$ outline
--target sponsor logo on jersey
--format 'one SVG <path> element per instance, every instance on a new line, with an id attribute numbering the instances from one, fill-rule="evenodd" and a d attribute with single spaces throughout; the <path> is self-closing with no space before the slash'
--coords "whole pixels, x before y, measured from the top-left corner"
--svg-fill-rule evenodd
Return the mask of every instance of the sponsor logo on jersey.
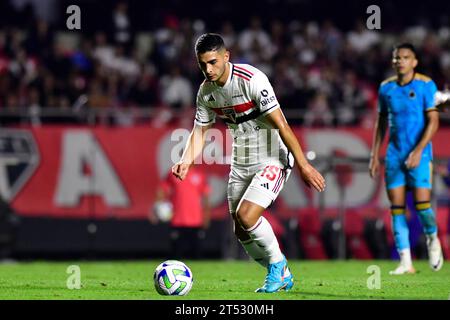
<path id="1" fill-rule="evenodd" d="M 223 115 L 224 115 L 233 122 L 235 123 L 236 121 L 236 113 L 234 109 L 234 107 L 227 107 L 229 108 L 224 108 L 222 109 Z"/>
<path id="2" fill-rule="evenodd" d="M 275 101 L 276 97 L 274 96 L 270 96 L 272 97 L 261 100 L 261 105 L 264 106 L 265 106 L 270 103 L 274 101 Z"/>
<path id="3" fill-rule="evenodd" d="M 208 102 L 212 102 L 216 101 L 214 97 L 212 96 L 214 95 L 210 95 L 209 100 L 208 98 Z"/>

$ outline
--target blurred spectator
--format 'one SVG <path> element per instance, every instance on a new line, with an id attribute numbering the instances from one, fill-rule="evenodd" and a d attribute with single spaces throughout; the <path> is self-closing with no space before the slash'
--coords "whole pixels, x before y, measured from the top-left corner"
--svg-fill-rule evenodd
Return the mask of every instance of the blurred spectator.
<path id="1" fill-rule="evenodd" d="M 90 107 L 95 108 L 105 108 L 109 107 L 111 102 L 110 98 L 106 93 L 105 86 L 100 80 L 96 80 L 91 83 L 89 91 L 88 104 Z"/>
<path id="2" fill-rule="evenodd" d="M 356 74 L 350 70 L 345 72 L 342 81 L 339 82 L 338 90 L 339 94 L 339 102 L 337 103 L 336 116 L 339 125 L 353 125 L 357 123 L 358 116 L 362 115 L 368 105 L 368 98 L 365 93 L 362 89 L 362 85 L 359 84 Z"/>
<path id="3" fill-rule="evenodd" d="M 89 104 L 109 108 L 133 106 L 146 108 L 152 116 L 150 124 L 162 125 L 173 118 L 173 111 L 186 110 L 192 107 L 194 91 L 203 78 L 197 67 L 193 52 L 194 40 L 203 32 L 216 30 L 222 34 L 228 47 L 233 51 L 233 62 L 253 64 L 268 75 L 291 123 L 302 123 L 304 111 L 308 105 L 314 109 L 324 108 L 326 100 L 333 118 L 330 126 L 367 125 L 367 115 L 372 113 L 378 84 L 390 75 L 388 48 L 401 39 L 411 41 L 421 49 L 421 63 L 418 71 L 433 76 L 440 88 L 450 80 L 450 30 L 444 20 L 436 31 L 427 21 L 408 25 L 399 20 L 393 29 L 383 19 L 383 31 L 368 30 L 363 21 L 348 21 L 349 29 L 343 29 L 338 17 L 310 20 L 306 18 L 293 19 L 280 16 L 268 19 L 261 14 L 241 19 L 245 13 L 236 12 L 221 24 L 213 25 L 213 16 L 200 14 L 194 21 L 181 3 L 170 10 L 144 3 L 119 0 L 116 4 L 99 9 L 96 5 L 83 7 L 83 15 L 94 16 L 100 12 L 110 18 L 110 24 L 103 26 L 96 20 L 92 32 L 68 33 L 64 24 L 51 24 L 52 19 L 39 18 L 35 11 L 37 0 L 30 7 L 0 3 L 0 23 L 0 107 L 12 102 L 12 107 L 29 108 L 29 93 L 32 87 L 38 88 L 40 107 L 72 106 L 83 94 L 95 98 Z M 152 20 L 147 22 L 147 16 L 137 11 L 152 8 Z M 323 125 L 329 125 L 329 113 L 322 119 L 317 121 Z M 89 29 L 89 18 L 83 21 L 83 28 Z M 307 122 L 316 117 L 310 109 Z M 450 122 L 442 116 L 441 126 Z M 168 107 L 158 112 L 160 104 Z"/>
<path id="4" fill-rule="evenodd" d="M 170 220 L 170 224 L 172 228 L 171 238 L 172 242 L 172 251 L 175 259 L 190 258 L 200 258 L 202 253 L 202 240 L 205 236 L 204 230 L 209 227 L 210 219 L 210 211 L 208 194 L 210 193 L 210 188 L 205 175 L 202 169 L 196 166 L 192 166 L 186 179 L 182 181 L 175 178 L 170 171 L 157 190 L 156 201 L 156 206 L 160 206 L 167 201 L 172 204 L 173 214 Z M 152 212 L 149 217 L 151 223 L 156 223 L 164 217 Z M 165 217 L 171 216 L 167 214 Z"/>
<path id="5" fill-rule="evenodd" d="M 117 44 L 124 47 L 127 50 L 131 48 L 132 42 L 132 37 L 131 22 L 128 13 L 128 4 L 124 1 L 120 1 L 116 6 L 112 14 L 112 35 L 115 42 Z"/>
<path id="6" fill-rule="evenodd" d="M 436 168 L 437 173 L 441 176 L 446 185 L 450 188 L 450 160 L 448 160 L 448 162 L 446 166 L 444 165 L 438 165 Z"/>
<path id="7" fill-rule="evenodd" d="M 35 56 L 41 60 L 46 60 L 49 56 L 52 49 L 53 44 L 54 40 L 54 32 L 50 28 L 49 24 L 45 20 L 38 19 L 36 22 L 34 27 L 30 30 L 27 38 L 24 43 L 27 51 L 31 55 Z"/>
<path id="8" fill-rule="evenodd" d="M 52 50 L 49 57 L 47 61 L 44 62 L 49 71 L 54 75 L 57 80 L 64 84 L 67 79 L 67 76 L 70 72 L 72 67 L 69 52 L 67 52 L 63 46 L 55 42 L 53 45 Z"/>
<path id="9" fill-rule="evenodd" d="M 107 66 L 105 67 L 111 66 L 113 65 L 114 53 L 114 47 L 108 43 L 106 33 L 102 32 L 97 32 L 95 35 L 95 43 L 93 53 L 93 57 L 103 66 Z"/>
<path id="10" fill-rule="evenodd" d="M 367 29 L 363 21 L 359 20 L 356 23 L 355 30 L 348 33 L 347 39 L 351 48 L 357 52 L 358 54 L 362 54 L 370 49 L 370 47 L 374 45 L 380 41 L 380 37 L 378 33 Z"/>
<path id="11" fill-rule="evenodd" d="M 305 113 L 304 120 L 304 125 L 309 127 L 314 126 L 332 126 L 333 117 L 329 107 L 326 95 L 322 92 L 317 92 L 310 103 L 308 104 L 308 108 Z"/>
<path id="12" fill-rule="evenodd" d="M 323 29 L 321 36 L 321 38 L 324 43 L 325 49 L 329 58 L 333 60 L 337 60 L 339 56 L 343 41 L 341 32 L 337 29 L 331 20 L 326 20 L 323 24 Z"/>
<path id="13" fill-rule="evenodd" d="M 439 165 L 436 167 L 436 171 L 440 176 L 443 180 L 447 187 L 447 189 L 445 195 L 443 199 L 445 202 L 447 206 L 449 216 L 448 225 L 450 222 L 450 158 L 447 163 L 447 165 Z"/>
<path id="14" fill-rule="evenodd" d="M 185 109 L 192 106 L 194 102 L 193 99 L 193 88 L 191 84 L 188 79 L 183 76 L 179 67 L 174 65 L 171 69 L 170 74 L 163 76 L 160 81 L 161 85 L 161 94 L 162 102 L 168 106 L 169 106 L 175 111 L 182 109 Z"/>
<path id="15" fill-rule="evenodd" d="M 237 36 L 232 23 L 231 21 L 225 21 L 222 26 L 220 33 L 224 41 L 225 45 L 227 48 L 231 48 L 235 45 L 237 40 Z"/>
<path id="16" fill-rule="evenodd" d="M 151 66 L 147 66 L 147 71 L 141 75 L 137 82 L 131 86 L 129 93 L 128 99 L 132 105 L 144 107 L 149 108 L 154 106 L 159 105 L 159 100 L 158 91 L 159 93 L 158 81 L 154 73 L 155 72 Z"/>
<path id="17" fill-rule="evenodd" d="M 262 23 L 260 18 L 254 15 L 250 20 L 250 26 L 239 34 L 238 42 L 239 46 L 245 56 L 250 56 L 254 52 L 259 52 L 265 56 L 263 57 L 270 59 L 273 55 L 273 50 L 270 38 L 268 34 L 262 27 Z M 249 63 L 253 63 L 252 59 L 248 59 Z"/>
<path id="18" fill-rule="evenodd" d="M 162 77 L 159 85 L 162 104 L 155 110 L 151 125 L 155 127 L 160 127 L 175 119 L 175 117 L 179 119 L 178 125 L 184 127 L 188 121 L 192 126 L 193 107 L 194 103 L 193 90 L 191 82 L 181 74 L 181 69 L 177 66 L 173 66 L 171 69 L 171 73 Z"/>
<path id="19" fill-rule="evenodd" d="M 37 75 L 36 72 L 36 61 L 32 58 L 28 56 L 25 50 L 21 48 L 18 51 L 16 56 L 9 63 L 9 71 L 12 76 L 19 81 L 26 85 L 33 81 Z"/>
<path id="20" fill-rule="evenodd" d="M 39 91 L 35 88 L 31 88 L 29 92 L 29 95 L 27 103 L 29 106 L 30 123 L 36 126 L 41 124 L 41 121 L 39 116 L 41 107 L 40 96 Z"/>

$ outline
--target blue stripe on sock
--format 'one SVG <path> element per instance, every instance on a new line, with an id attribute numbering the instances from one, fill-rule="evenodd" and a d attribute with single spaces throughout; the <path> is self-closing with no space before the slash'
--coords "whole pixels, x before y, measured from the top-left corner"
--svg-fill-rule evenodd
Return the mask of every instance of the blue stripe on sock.
<path id="1" fill-rule="evenodd" d="M 424 233 L 428 235 L 432 234 L 437 232 L 437 227 L 434 212 L 432 208 L 428 208 L 428 209 L 421 210 L 417 210 L 417 213 L 423 229 Z"/>
<path id="2" fill-rule="evenodd" d="M 397 215 L 392 215 L 392 224 L 395 242 L 397 249 L 400 250 L 410 248 L 409 237 L 409 230 L 406 217 L 405 214 L 395 214 Z"/>

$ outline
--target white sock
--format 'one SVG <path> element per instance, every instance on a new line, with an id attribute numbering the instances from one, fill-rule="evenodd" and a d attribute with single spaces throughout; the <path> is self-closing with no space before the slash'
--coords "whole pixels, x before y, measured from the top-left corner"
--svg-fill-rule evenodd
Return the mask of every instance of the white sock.
<path id="1" fill-rule="evenodd" d="M 269 264 L 279 262 L 283 260 L 283 255 L 281 252 L 277 239 L 269 222 L 262 216 L 258 220 L 255 225 L 250 228 L 246 230 L 250 236 L 258 246 L 262 249 L 264 253 L 267 258 Z"/>
<path id="2" fill-rule="evenodd" d="M 262 248 L 257 245 L 253 239 L 242 241 L 238 239 L 239 241 L 242 245 L 249 256 L 251 257 L 262 266 L 266 268 L 268 266 L 269 262 L 265 254 L 265 252 Z"/>
<path id="3" fill-rule="evenodd" d="M 412 266 L 412 262 L 410 248 L 405 249 L 399 250 L 400 259 L 400 263 L 405 266 L 407 267 L 411 267 Z"/>

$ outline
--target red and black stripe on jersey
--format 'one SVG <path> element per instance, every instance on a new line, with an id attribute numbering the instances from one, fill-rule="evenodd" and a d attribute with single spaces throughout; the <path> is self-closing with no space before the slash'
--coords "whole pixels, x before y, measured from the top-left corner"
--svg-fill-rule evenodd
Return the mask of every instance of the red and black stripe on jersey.
<path id="1" fill-rule="evenodd" d="M 254 101 L 250 101 L 245 103 L 237 105 L 220 108 L 212 108 L 213 111 L 218 115 L 219 115 L 224 122 L 229 123 L 239 124 L 247 121 L 252 120 L 260 116 L 261 112 L 257 109 L 254 107 L 256 107 L 256 103 Z M 253 109 L 250 113 L 237 117 L 233 120 L 230 118 L 225 117 L 224 118 L 225 114 L 222 110 L 225 109 L 233 109 L 235 113 L 240 113 Z"/>
<path id="2" fill-rule="evenodd" d="M 233 75 L 244 79 L 248 81 L 252 78 L 254 74 L 250 71 L 244 68 L 239 66 L 233 65 Z"/>
<path id="3" fill-rule="evenodd" d="M 257 104 L 253 101 L 249 101 L 244 103 L 232 106 L 230 106 L 219 108 L 212 108 L 212 109 L 216 114 L 220 115 L 224 115 L 223 109 L 232 109 L 237 113 L 241 113 L 249 110 L 255 107 L 256 105 Z"/>

